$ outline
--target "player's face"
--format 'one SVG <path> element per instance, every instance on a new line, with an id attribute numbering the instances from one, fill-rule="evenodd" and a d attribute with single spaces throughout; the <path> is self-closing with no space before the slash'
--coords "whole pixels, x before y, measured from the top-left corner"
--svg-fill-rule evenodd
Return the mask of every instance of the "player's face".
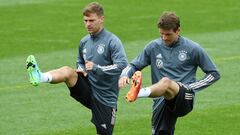
<path id="1" fill-rule="evenodd" d="M 169 45 L 174 42 L 177 41 L 178 37 L 179 37 L 179 33 L 180 29 L 179 28 L 175 31 L 172 29 L 168 30 L 160 28 L 159 29 L 160 35 L 162 39 L 166 45 Z"/>
<path id="2" fill-rule="evenodd" d="M 97 33 L 103 28 L 104 16 L 99 16 L 95 13 L 89 13 L 88 15 L 83 17 L 84 22 L 85 26 L 86 30 L 87 28 L 88 33 L 92 34 L 96 34 Z"/>

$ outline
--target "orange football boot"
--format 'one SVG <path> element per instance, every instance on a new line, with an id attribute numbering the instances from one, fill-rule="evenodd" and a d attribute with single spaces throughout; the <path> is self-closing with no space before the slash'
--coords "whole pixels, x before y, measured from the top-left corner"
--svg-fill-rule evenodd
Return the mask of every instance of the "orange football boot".
<path id="1" fill-rule="evenodd" d="M 142 75 L 141 71 L 136 71 L 133 75 L 132 77 L 131 86 L 129 91 L 126 96 L 127 97 L 125 97 L 128 102 L 132 102 L 136 100 L 137 99 L 137 95 L 138 95 L 140 88 L 141 90 L 142 80 Z"/>

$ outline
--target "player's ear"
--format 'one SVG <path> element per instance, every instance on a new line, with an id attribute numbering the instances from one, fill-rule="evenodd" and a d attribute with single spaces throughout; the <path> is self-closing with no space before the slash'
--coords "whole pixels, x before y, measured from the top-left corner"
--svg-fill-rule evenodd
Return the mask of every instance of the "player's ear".
<path id="1" fill-rule="evenodd" d="M 180 31 L 180 26 L 176 31 L 175 33 L 179 35 Z"/>
<path id="2" fill-rule="evenodd" d="M 100 17 L 102 24 L 104 22 L 105 18 L 106 17 L 102 16 Z"/>

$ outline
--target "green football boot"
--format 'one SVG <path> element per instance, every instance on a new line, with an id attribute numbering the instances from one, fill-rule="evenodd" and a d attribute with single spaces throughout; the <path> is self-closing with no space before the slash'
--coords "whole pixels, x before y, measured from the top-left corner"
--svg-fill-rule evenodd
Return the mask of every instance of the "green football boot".
<path id="1" fill-rule="evenodd" d="M 41 72 L 38 66 L 34 56 L 33 55 L 29 55 L 27 58 L 26 63 L 26 65 L 29 76 L 30 83 L 34 86 L 38 86 L 38 85 L 40 82 Z"/>

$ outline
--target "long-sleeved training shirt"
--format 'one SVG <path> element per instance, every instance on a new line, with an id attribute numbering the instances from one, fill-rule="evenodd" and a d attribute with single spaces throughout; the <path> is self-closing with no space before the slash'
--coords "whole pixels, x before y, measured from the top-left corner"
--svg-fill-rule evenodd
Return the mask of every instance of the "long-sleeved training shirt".
<path id="1" fill-rule="evenodd" d="M 117 100 L 119 91 L 118 84 L 118 80 L 120 75 L 122 71 L 127 65 L 127 58 L 122 44 L 119 38 L 112 33 L 104 29 L 96 35 L 88 35 L 83 38 L 80 42 L 78 57 L 77 62 L 77 69 L 85 70 L 85 61 L 91 61 L 94 63 L 93 70 L 87 72 L 88 74 L 88 79 L 90 83 L 93 95 L 96 99 L 106 106 L 115 107 L 117 106 Z"/>
<path id="2" fill-rule="evenodd" d="M 122 72 L 121 76 L 126 76 L 131 77 L 135 71 L 140 70 L 149 65 L 151 65 L 151 74 L 152 84 L 157 83 L 162 77 L 167 77 L 177 82 L 180 82 L 186 85 L 195 92 L 207 87 L 212 84 L 220 78 L 220 74 L 215 65 L 204 50 L 196 43 L 184 37 L 179 36 L 178 40 L 174 43 L 169 46 L 165 45 L 165 44 L 161 38 L 151 41 L 144 49 Z M 198 66 L 206 74 L 201 80 L 196 80 L 196 73 Z M 156 101 L 162 102 L 162 99 L 158 101 L 156 97 Z M 160 104 L 155 102 L 155 105 Z"/>

